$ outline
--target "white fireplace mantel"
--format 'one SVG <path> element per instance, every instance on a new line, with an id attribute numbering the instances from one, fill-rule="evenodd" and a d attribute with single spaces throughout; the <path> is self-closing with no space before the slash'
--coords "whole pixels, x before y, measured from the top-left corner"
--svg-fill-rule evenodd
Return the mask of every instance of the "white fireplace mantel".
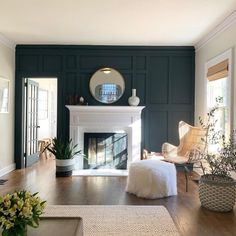
<path id="1" fill-rule="evenodd" d="M 133 113 L 141 113 L 141 111 L 146 107 L 142 106 L 94 106 L 76 105 L 66 105 L 66 107 L 71 111 L 75 111 L 73 112 L 79 111 L 77 112 L 82 112 L 89 113 L 87 112 L 96 113 L 105 112 L 110 113 L 114 112 L 119 113 L 128 113 L 126 112 Z"/>
<path id="2" fill-rule="evenodd" d="M 128 166 L 132 161 L 140 159 L 141 153 L 141 113 L 145 106 L 88 106 L 70 105 L 65 106 L 69 109 L 70 115 L 70 137 L 74 143 L 78 143 L 79 148 L 83 153 L 84 147 L 84 133 L 89 132 L 126 132 L 128 135 Z M 83 160 L 81 160 L 79 165 L 82 170 L 83 167 Z"/>

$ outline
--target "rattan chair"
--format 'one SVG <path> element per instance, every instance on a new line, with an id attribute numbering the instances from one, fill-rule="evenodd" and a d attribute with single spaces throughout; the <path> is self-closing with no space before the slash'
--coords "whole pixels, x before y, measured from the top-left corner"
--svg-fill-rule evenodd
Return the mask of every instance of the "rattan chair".
<path id="1" fill-rule="evenodd" d="M 198 127 L 192 126 L 187 123 L 183 121 L 181 121 L 180 120 L 178 129 L 179 131 L 179 146 L 175 146 L 167 142 L 162 145 L 162 153 L 164 157 L 164 160 L 175 164 L 177 169 L 181 171 L 181 170 L 185 172 L 186 184 L 186 191 L 188 191 L 188 173 L 192 171 L 193 169 L 193 164 L 198 163 L 200 164 L 200 167 L 202 167 L 202 164 L 200 156 L 201 151 L 204 149 L 204 144 L 203 140 L 202 140 L 205 135 L 205 131 L 200 127 Z"/>

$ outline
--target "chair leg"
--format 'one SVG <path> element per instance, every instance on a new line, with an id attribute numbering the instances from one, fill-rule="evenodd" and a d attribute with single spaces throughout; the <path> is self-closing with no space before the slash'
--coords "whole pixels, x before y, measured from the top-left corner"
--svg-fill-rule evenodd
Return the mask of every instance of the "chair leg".
<path id="1" fill-rule="evenodd" d="M 186 171 L 185 172 L 186 185 L 186 192 L 188 192 L 188 175 Z"/>
<path id="2" fill-rule="evenodd" d="M 204 175 L 205 175 L 205 169 L 201 161 L 200 162 L 200 166 L 202 170 Z"/>
<path id="3" fill-rule="evenodd" d="M 44 153 L 46 159 L 48 159 L 47 150 L 45 150 Z M 45 148 L 47 144 L 46 143 L 45 141 L 45 147 L 43 148 Z"/>
<path id="4" fill-rule="evenodd" d="M 189 170 L 187 166 L 184 166 L 185 171 L 183 172 L 185 172 L 186 186 L 186 192 L 188 192 L 188 176 Z"/>

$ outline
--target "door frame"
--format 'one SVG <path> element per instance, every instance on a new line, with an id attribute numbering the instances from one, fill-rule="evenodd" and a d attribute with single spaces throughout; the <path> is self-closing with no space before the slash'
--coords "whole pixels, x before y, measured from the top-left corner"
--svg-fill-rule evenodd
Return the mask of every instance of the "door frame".
<path id="1" fill-rule="evenodd" d="M 60 85 L 59 84 L 61 74 L 52 74 L 50 75 L 42 73 L 36 74 L 26 73 L 28 74 L 20 73 L 18 72 L 15 79 L 15 115 L 14 140 L 14 156 L 16 167 L 16 169 L 21 169 L 25 168 L 24 153 L 24 116 L 25 104 L 24 100 L 25 94 L 25 88 L 24 84 L 26 78 L 49 79 L 56 79 L 57 81 L 57 136 L 58 134 L 59 127 L 58 122 L 58 113 L 59 95 L 58 97 L 59 89 Z"/>

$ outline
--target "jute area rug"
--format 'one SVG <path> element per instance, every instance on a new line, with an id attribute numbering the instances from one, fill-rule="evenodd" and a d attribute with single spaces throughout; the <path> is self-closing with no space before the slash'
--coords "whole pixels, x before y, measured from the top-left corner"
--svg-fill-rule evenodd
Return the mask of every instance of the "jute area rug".
<path id="1" fill-rule="evenodd" d="M 47 206 L 44 216 L 70 216 L 74 217 L 78 216 L 82 217 L 83 221 L 83 228 L 84 236 L 158 236 L 156 235 L 165 236 L 174 236 L 179 235 L 178 231 L 173 221 L 166 208 L 162 206 L 134 206 L 116 205 L 112 206 L 98 205 L 87 205 L 89 206 L 79 205 L 74 206 L 68 205 L 55 205 L 51 206 Z"/>

